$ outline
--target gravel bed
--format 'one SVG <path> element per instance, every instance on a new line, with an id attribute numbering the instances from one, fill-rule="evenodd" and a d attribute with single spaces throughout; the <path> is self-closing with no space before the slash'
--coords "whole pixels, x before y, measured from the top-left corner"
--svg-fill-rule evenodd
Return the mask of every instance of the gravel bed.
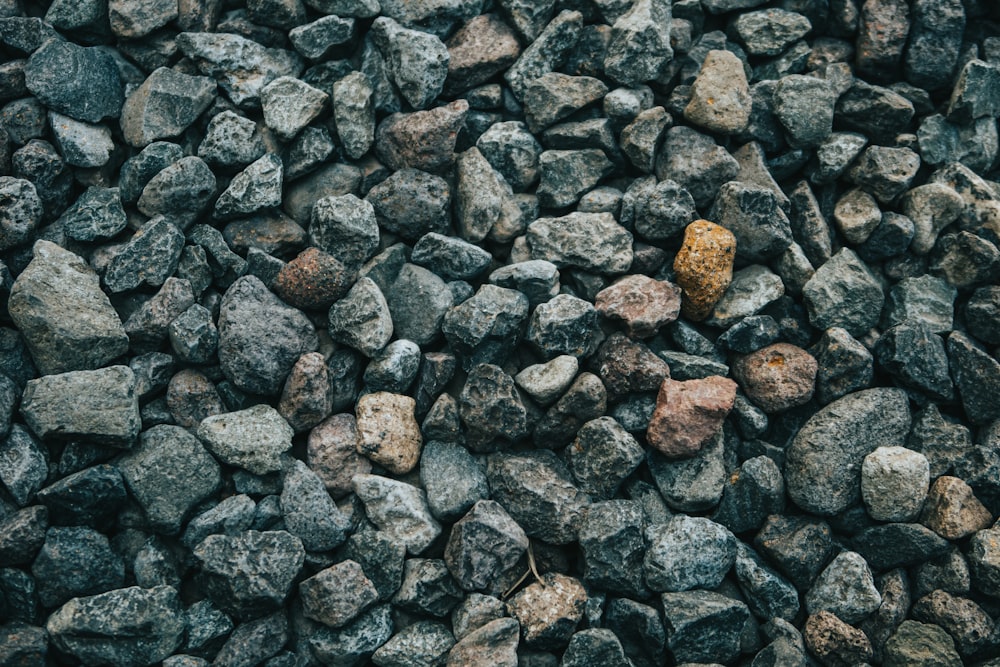
<path id="1" fill-rule="evenodd" d="M 0 665 L 376 667 L 1000 666 L 1000 3 L 974 0 L 0 0 Z"/>

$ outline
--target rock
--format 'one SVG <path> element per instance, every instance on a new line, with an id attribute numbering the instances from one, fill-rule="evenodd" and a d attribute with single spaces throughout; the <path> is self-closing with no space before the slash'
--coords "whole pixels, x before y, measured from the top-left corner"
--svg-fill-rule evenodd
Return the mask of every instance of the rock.
<path id="1" fill-rule="evenodd" d="M 567 450 L 566 461 L 571 472 L 583 491 L 595 498 L 612 498 L 622 481 L 635 470 L 642 461 L 643 453 L 636 440 L 610 417 L 603 417 L 583 424 L 571 448 Z"/>
<path id="2" fill-rule="evenodd" d="M 514 667 L 518 664 L 517 653 L 519 634 L 519 622 L 512 618 L 499 618 L 488 623 L 461 638 L 450 651 L 446 663 L 447 667 L 471 666 L 482 667 L 493 665 L 500 667 Z"/>
<path id="3" fill-rule="evenodd" d="M 448 67 L 448 75 L 445 86 L 448 91 L 465 91 L 486 82 L 504 70 L 515 61 L 522 51 L 514 32 L 496 13 L 478 15 L 466 23 L 448 39 L 447 44 L 449 56 Z"/>
<path id="4" fill-rule="evenodd" d="M 777 196 L 769 189 L 738 182 L 728 182 L 721 187 L 713 205 L 710 216 L 731 232 L 736 238 L 736 255 L 747 262 L 758 262 L 775 257 L 788 248 L 792 241 L 791 228 L 787 218 L 781 210 Z"/>
<path id="5" fill-rule="evenodd" d="M 216 201 L 213 214 L 218 219 L 222 220 L 249 215 L 266 209 L 278 207 L 281 203 L 283 166 L 279 158 L 272 154 L 267 154 L 249 165 L 232 179 L 229 185 Z"/>
<path id="6" fill-rule="evenodd" d="M 114 145 L 110 130 L 105 127 L 81 122 L 54 112 L 49 112 L 49 122 L 57 145 L 67 164 L 84 168 L 101 167 L 107 164 L 114 150 Z"/>
<path id="7" fill-rule="evenodd" d="M 896 631 L 885 643 L 883 664 L 889 667 L 901 667 L 905 665 L 930 665 L 957 666 L 963 663 L 955 650 L 953 641 L 943 629 L 936 625 L 920 623 L 912 620 L 906 620 L 901 623 Z"/>
<path id="8" fill-rule="evenodd" d="M 197 435 L 210 451 L 228 464 L 240 467 L 259 475 L 278 471 L 282 467 L 280 456 L 290 449 L 293 430 L 275 409 L 265 405 L 258 405 L 248 409 L 204 418 L 198 428 Z"/>
<path id="9" fill-rule="evenodd" d="M 469 370 L 480 364 L 502 364 L 525 332 L 529 306 L 527 298 L 518 291 L 485 284 L 473 296 L 448 310 L 440 321 L 440 329 L 461 361 L 464 369 Z"/>
<path id="10" fill-rule="evenodd" d="M 476 242 L 483 240 L 501 219 L 504 213 L 504 201 L 509 199 L 510 189 L 477 148 L 473 147 L 464 152 L 458 157 L 456 170 L 457 180 L 455 203 L 455 211 L 457 227 L 460 235 L 467 241 Z"/>
<path id="11" fill-rule="evenodd" d="M 51 640 L 59 649 L 86 664 L 110 663 L 117 664 L 148 664 L 160 661 L 169 656 L 180 645 L 184 631 L 180 601 L 176 590 L 168 586 L 158 586 L 149 590 L 134 586 L 87 597 L 76 598 L 66 603 L 49 617 L 45 628 Z"/>
<path id="12" fill-rule="evenodd" d="M 726 481 L 721 500 L 711 519 L 736 533 L 759 529 L 771 515 L 779 515 L 783 512 L 785 504 L 783 479 L 778 464 L 765 455 L 747 459 Z"/>
<path id="13" fill-rule="evenodd" d="M 516 121 L 509 121 L 492 124 L 477 140 L 476 146 L 489 163 L 502 175 L 504 180 L 516 191 L 523 191 L 538 179 L 538 162 L 542 149 L 536 138 L 529 132 L 523 123 Z"/>
<path id="14" fill-rule="evenodd" d="M 707 53 L 697 77 L 691 87 L 691 100 L 684 110 L 685 118 L 696 125 L 720 134 L 735 134 L 741 132 L 746 128 L 750 118 L 751 104 L 750 92 L 741 61 L 733 53 L 723 50 L 712 50 Z"/>
<path id="15" fill-rule="evenodd" d="M 954 331 L 949 335 L 947 343 L 950 370 L 959 394 L 967 417 L 975 424 L 985 423 L 998 417 L 998 409 L 995 404 L 985 400 L 986 396 L 992 395 L 993 390 L 1000 385 L 1000 364 L 977 345 L 971 339 L 960 332 Z"/>
<path id="16" fill-rule="evenodd" d="M 447 616 L 463 597 L 463 593 L 448 570 L 444 561 L 439 559 L 412 558 L 405 561 L 402 582 L 396 594 L 392 600 L 393 604 L 406 612 L 440 618 Z"/>
<path id="17" fill-rule="evenodd" d="M 686 512 L 702 511 L 711 509 L 718 505 L 724 490 L 726 474 L 723 458 L 724 438 L 721 431 L 694 456 L 678 460 L 668 459 L 654 450 L 648 450 L 647 463 L 657 488 L 665 503 L 671 509 Z"/>
<path id="18" fill-rule="evenodd" d="M 152 72 L 146 80 L 127 97 L 121 112 L 121 121 L 124 138 L 130 145 L 141 148 L 157 140 L 175 137 L 183 133 L 211 103 L 216 91 L 215 82 L 206 77 L 190 76 L 162 66 Z"/>
<path id="19" fill-rule="evenodd" d="M 371 189 L 366 199 L 374 208 L 378 225 L 409 240 L 416 240 L 428 232 L 447 233 L 450 221 L 449 209 L 451 204 L 449 185 L 441 178 L 412 168 L 404 168 L 397 171 L 384 181 Z"/>
<path id="20" fill-rule="evenodd" d="M 28 425 L 36 435 L 42 438 L 80 438 L 99 441 L 110 446 L 126 448 L 131 446 L 140 431 L 139 409 L 135 388 L 135 377 L 130 368 L 123 366 L 112 366 L 100 370 L 71 372 L 45 376 L 27 383 L 22 399 L 22 412 Z"/>
<path id="21" fill-rule="evenodd" d="M 230 168 L 244 166 L 263 156 L 267 149 L 254 121 L 227 110 L 214 116 L 209 123 L 204 137 L 199 145 L 197 155 L 211 166 Z"/>
<path id="22" fill-rule="evenodd" d="M 746 597 L 748 606 L 757 617 L 772 619 L 795 619 L 800 609 L 798 593 L 793 585 L 773 570 L 764 564 L 763 560 L 749 547 L 741 542 L 737 544 L 737 554 L 734 566 L 736 576 L 741 590 Z"/>
<path id="23" fill-rule="evenodd" d="M 905 394 L 899 389 L 878 388 L 849 394 L 831 403 L 810 418 L 795 437 L 787 450 L 785 473 L 786 487 L 790 498 L 800 507 L 821 516 L 829 516 L 841 511 L 860 500 L 860 479 L 862 462 L 865 456 L 881 446 L 901 446 L 910 425 L 910 417 Z"/>
<path id="24" fill-rule="evenodd" d="M 869 146 L 855 162 L 848 172 L 848 177 L 857 184 L 870 190 L 880 202 L 887 203 L 893 200 L 907 189 L 914 178 L 920 166 L 920 157 L 909 148 L 894 148 L 878 146 Z"/>
<path id="25" fill-rule="evenodd" d="M 664 379 L 670 376 L 669 366 L 646 346 L 632 341 L 620 333 L 614 333 L 604 341 L 593 360 L 593 367 L 613 399 L 637 392 L 650 392 L 658 390 Z"/>
<path id="26" fill-rule="evenodd" d="M 357 349 L 367 356 L 373 356 L 386 346 L 393 333 L 393 323 L 387 302 L 376 284 L 370 278 L 364 277 L 358 280 L 345 296 L 332 306 L 329 312 L 329 333 L 334 339 Z"/>
<path id="27" fill-rule="evenodd" d="M 601 99 L 608 91 L 607 86 L 597 78 L 582 76 L 573 76 L 549 71 L 528 83 L 523 96 L 526 122 L 529 130 L 537 134 L 548 127 L 588 105 Z"/>
<path id="28" fill-rule="evenodd" d="M 413 398 L 387 392 L 378 392 L 360 397 L 357 407 L 358 451 L 377 464 L 396 474 L 406 473 L 413 469 L 419 461 L 422 441 L 418 425 L 413 415 L 414 403 Z"/>
<path id="29" fill-rule="evenodd" d="M 184 234 L 164 216 L 158 215 L 141 227 L 132 237 L 112 258 L 104 274 L 104 283 L 113 294 L 134 289 L 145 283 L 154 287 L 159 287 L 176 271 L 184 245 Z"/>
<path id="30" fill-rule="evenodd" d="M 583 615 L 587 594 L 580 582 L 574 578 L 556 573 L 545 573 L 542 578 L 519 592 L 508 603 L 508 611 L 521 625 L 521 631 L 526 645 L 538 648 L 555 648 L 566 644 Z"/>
<path id="31" fill-rule="evenodd" d="M 420 460 L 420 480 L 427 494 L 428 504 L 433 515 L 443 521 L 458 519 L 478 501 L 488 498 L 489 494 L 485 471 L 480 463 L 461 445 L 436 441 L 429 441 L 424 448 Z"/>
<path id="32" fill-rule="evenodd" d="M 179 159 L 165 167 L 149 179 L 138 198 L 137 206 L 140 211 L 150 217 L 163 216 L 182 228 L 190 226 L 206 207 L 216 192 L 216 179 L 206 163 L 200 157 L 188 156 Z"/>
<path id="33" fill-rule="evenodd" d="M 855 548 L 876 571 L 883 571 L 898 567 L 907 567 L 928 559 L 932 559 L 945 555 L 948 550 L 948 542 L 924 526 L 914 523 L 890 523 L 868 527 L 860 532 L 852 543 Z"/>
<path id="34" fill-rule="evenodd" d="M 647 433 L 647 440 L 656 450 L 671 458 L 685 458 L 695 454 L 720 430 L 722 422 L 732 408 L 735 397 L 736 383 L 726 378 L 716 377 L 679 382 L 666 378 L 660 387 L 656 406 Z"/>
<path id="35" fill-rule="evenodd" d="M 821 156 L 820 152 L 826 141 L 831 138 L 834 116 L 834 109 L 837 95 L 830 83 L 821 79 L 803 75 L 793 74 L 781 78 L 774 90 L 774 113 L 784 130 L 789 143 L 794 147 L 818 147 L 817 153 L 821 166 L 830 164 L 830 153 L 841 146 L 827 144 L 827 156 Z"/>
<path id="36" fill-rule="evenodd" d="M 129 490 L 139 503 L 152 527 L 169 535 L 179 532 L 184 521 L 199 503 L 217 490 L 221 482 L 219 466 L 194 436 L 180 427 L 161 424 L 143 432 L 138 446 L 127 454 L 119 463 L 119 468 Z M 174 481 L 182 477 L 186 482 L 180 486 Z"/>
<path id="37" fill-rule="evenodd" d="M 209 599 L 226 612 L 241 618 L 252 617 L 280 607 L 291 592 L 293 581 L 299 574 L 305 555 L 301 542 L 295 537 L 284 531 L 261 532 L 250 530 L 238 535 L 210 535 L 194 548 L 193 554 L 201 570 L 199 578 Z"/>
<path id="38" fill-rule="evenodd" d="M 989 527 L 993 520 L 991 513 L 976 497 L 971 487 L 964 481 L 956 477 L 942 476 L 936 479 L 927 496 L 920 515 L 920 522 L 948 540 L 957 540 Z"/>
<path id="39" fill-rule="evenodd" d="M 829 261 L 818 268 L 815 275 L 807 282 L 802 291 L 809 313 L 810 323 L 819 328 L 842 327 L 853 335 L 861 335 L 877 322 L 885 298 L 881 288 L 868 269 L 850 249 L 844 248 Z"/>
<path id="40" fill-rule="evenodd" d="M 523 530 L 498 503 L 490 500 L 479 500 L 454 526 L 445 549 L 444 559 L 449 571 L 463 589 L 469 591 L 491 591 L 512 571 L 528 548 L 528 539 Z"/>
<path id="41" fill-rule="evenodd" d="M 74 240 L 85 241 L 107 240 L 116 235 L 126 227 L 126 217 L 119 194 L 119 188 L 104 188 L 92 186 L 81 195 L 59 219 L 66 234 Z"/>
<path id="42" fill-rule="evenodd" d="M 607 213 L 585 213 L 575 212 L 559 218 L 541 218 L 528 225 L 527 242 L 531 249 L 532 259 L 550 261 L 558 267 L 574 267 L 589 271 L 613 274 L 627 271 L 632 261 L 631 234 L 615 222 L 613 216 Z"/>
<path id="43" fill-rule="evenodd" d="M 739 655 L 743 627 L 751 615 L 745 604 L 712 591 L 663 592 L 661 599 L 664 609 L 664 624 L 667 629 L 666 643 L 667 649 L 677 663 L 697 662 L 704 663 L 727 663 Z"/>
<path id="44" fill-rule="evenodd" d="M 803 635 L 807 648 L 824 664 L 857 664 L 866 662 L 872 659 L 873 653 L 871 642 L 862 631 L 846 623 L 828 611 L 819 611 L 809 616 L 806 622 Z"/>
<path id="45" fill-rule="evenodd" d="M 409 167 L 432 172 L 441 171 L 453 164 L 455 159 L 454 151 L 458 130 L 463 125 L 469 104 L 464 100 L 457 100 L 447 105 L 424 111 L 419 111 L 409 114 L 393 114 L 380 123 L 376 131 L 376 152 L 380 160 L 390 169 L 397 170 Z"/>
<path id="46" fill-rule="evenodd" d="M 441 664 L 455 643 L 455 639 L 446 625 L 431 621 L 419 621 L 398 632 L 392 639 L 377 650 L 373 656 L 373 663 L 385 667 L 399 667 L 416 664 Z"/>
<path id="47" fill-rule="evenodd" d="M 100 290 L 98 277 L 78 256 L 47 241 L 38 241 L 34 248 L 34 258 L 19 276 L 10 292 L 8 309 L 15 324 L 22 333 L 36 365 L 44 374 L 99 368 L 125 352 L 128 347 L 128 339 L 121 322 L 105 294 Z"/>
<path id="48" fill-rule="evenodd" d="M 785 343 L 776 343 L 745 356 L 738 358 L 733 368 L 733 374 L 750 399 L 767 413 L 779 412 L 804 404 L 812 398 L 817 368 L 816 360 L 801 348 Z"/>
<path id="49" fill-rule="evenodd" d="M 307 551 L 328 551 L 338 546 L 345 540 L 349 525 L 348 518 L 339 511 L 324 487 L 323 480 L 302 462 L 296 461 L 286 468 L 282 480 L 282 490 L 280 498 L 281 510 L 286 528 L 293 536 L 298 537 Z"/>
<path id="50" fill-rule="evenodd" d="M 682 310 L 686 316 L 697 321 L 705 318 L 712 310 L 731 282 L 733 264 L 736 251 L 736 239 L 729 230 L 705 220 L 698 220 L 687 226 L 682 246 L 674 261 L 677 283 L 682 289 Z"/>
<path id="51" fill-rule="evenodd" d="M 99 122 L 106 118 L 119 116 L 124 102 L 124 88 L 118 68 L 110 55 L 97 47 L 82 47 L 76 44 L 59 40 L 51 40 L 39 46 L 29 57 L 25 70 L 25 83 L 29 91 L 51 110 L 81 121 L 93 123 Z"/>
<path id="52" fill-rule="evenodd" d="M 604 59 L 604 68 L 607 74 L 624 85 L 632 86 L 658 77 L 665 64 L 674 56 L 670 38 L 671 6 L 661 0 L 643 0 L 633 4 L 613 22 L 607 54 Z"/>
<path id="53" fill-rule="evenodd" d="M 948 364 L 943 341 L 931 331 L 929 327 L 916 320 L 897 325 L 884 332 L 875 347 L 875 356 L 880 365 L 904 386 L 921 391 L 940 400 L 950 400 L 954 396 L 951 380 L 948 374 Z"/>
<path id="54" fill-rule="evenodd" d="M 536 426 L 532 436 L 536 445 L 547 448 L 557 448 L 569 444 L 581 426 L 587 421 L 601 416 L 606 412 L 608 399 L 607 391 L 600 379 L 594 375 L 586 372 L 580 374 L 563 396 L 550 408 Z"/>
<path id="55" fill-rule="evenodd" d="M 574 486 L 569 472 L 553 452 L 546 450 L 538 450 L 517 454 L 494 454 L 487 459 L 487 477 L 493 499 L 500 504 L 523 529 L 528 536 L 553 544 L 566 544 L 576 540 L 576 525 L 579 514 L 590 501 L 589 497 Z"/>
<path id="56" fill-rule="evenodd" d="M 717 587 L 734 564 L 737 552 L 736 539 L 728 530 L 708 519 L 677 515 L 667 523 L 651 526 L 647 531 L 647 539 L 650 545 L 643 562 L 647 584 L 654 592 L 675 592 L 696 589 L 712 589 Z"/>
<path id="57" fill-rule="evenodd" d="M 541 204 L 549 208 L 564 208 L 577 202 L 580 196 L 595 186 L 613 171 L 613 166 L 603 151 L 595 149 L 583 150 L 555 150 L 542 152 L 539 159 L 541 178 L 537 192 Z"/>
<path id="58" fill-rule="evenodd" d="M 875 610 L 881 602 L 881 597 L 875 586 L 870 569 L 862 556 L 855 552 L 845 551 L 837 555 L 829 565 L 819 575 L 805 597 L 806 607 L 810 614 L 820 611 L 829 611 L 847 623 L 858 623 Z"/>
<path id="59" fill-rule="evenodd" d="M 672 118 L 663 108 L 658 106 L 640 112 L 627 126 L 622 129 L 620 136 L 621 150 L 637 169 L 646 174 L 651 173 L 654 169 L 657 150 L 663 138 L 665 131 L 672 123 Z"/>
<path id="60" fill-rule="evenodd" d="M 960 72 L 947 107 L 947 116 L 950 120 L 967 124 L 972 120 L 986 116 L 993 116 L 1000 104 L 994 91 L 1000 72 L 993 63 L 987 63 L 977 59 L 972 59 L 965 63 Z"/>
<path id="61" fill-rule="evenodd" d="M 344 626 L 378 600 L 377 592 L 371 582 L 364 574 L 360 566 L 355 561 L 346 560 L 325 569 L 300 583 L 299 590 L 305 616 L 333 628 Z"/>
<path id="62" fill-rule="evenodd" d="M 596 310 L 609 319 L 623 320 L 629 336 L 637 338 L 647 338 L 655 334 L 660 327 L 674 320 L 679 313 L 681 304 L 681 290 L 669 282 L 657 281 L 641 275 L 628 275 L 597 294 L 595 304 Z"/>
<path id="63" fill-rule="evenodd" d="M 441 527 L 430 513 L 424 491 L 406 483 L 375 475 L 362 474 L 354 476 L 352 483 L 355 492 L 364 504 L 367 516 L 377 527 L 395 540 L 404 543 L 409 554 L 419 554 L 429 547 L 441 532 Z"/>
<path id="64" fill-rule="evenodd" d="M 528 83 L 546 73 L 557 70 L 567 59 L 570 53 L 575 47 L 579 39 L 583 23 L 583 17 L 580 12 L 566 9 L 559 12 L 541 31 L 504 75 L 514 94 L 519 100 L 523 99 Z M 522 31 L 524 27 L 518 26 Z"/>
<path id="65" fill-rule="evenodd" d="M 646 548 L 645 530 L 646 522 L 639 504 L 633 501 L 613 500 L 591 504 L 580 516 L 579 538 L 583 559 L 583 579 L 585 583 L 620 594 L 644 597 L 648 592 L 645 581 L 642 563 Z"/>
<path id="66" fill-rule="evenodd" d="M 875 80 L 882 81 L 889 79 L 900 66 L 909 28 L 909 7 L 907 3 L 890 0 L 884 0 L 864 6 L 860 11 L 856 61 L 859 72 Z"/>
<path id="67" fill-rule="evenodd" d="M 13 565 L 27 565 L 33 561 L 46 540 L 46 532 L 48 528 L 48 513 L 45 507 L 36 505 L 13 512 L 1 521 L 0 525 L 3 529 L 0 539 L 0 562 L 6 567 Z"/>
<path id="68" fill-rule="evenodd" d="M 871 383 L 873 375 L 873 358 L 870 352 L 841 327 L 832 327 L 824 333 L 813 352 L 819 366 L 816 383 L 816 395 L 821 404 L 826 404 L 851 392 L 868 387 Z"/>
<path id="69" fill-rule="evenodd" d="M 326 55 L 336 47 L 346 44 L 355 36 L 355 21 L 351 18 L 343 18 L 339 15 L 334 14 L 306 24 L 299 23 L 290 30 L 288 34 L 289 40 L 298 53 L 304 57 L 316 61 L 323 60 Z"/>
<path id="70" fill-rule="evenodd" d="M 804 517 L 773 515 L 767 519 L 755 538 L 754 543 L 758 550 L 768 557 L 791 582 L 801 591 L 807 590 L 828 561 L 833 550 L 832 531 L 825 522 Z"/>
<path id="71" fill-rule="evenodd" d="M 736 160 L 710 137 L 685 126 L 674 126 L 668 130 L 656 161 L 655 172 L 659 180 L 674 180 L 690 193 L 698 207 L 703 208 L 709 207 L 722 185 L 736 177 L 739 172 L 739 166 Z"/>
<path id="72" fill-rule="evenodd" d="M 864 458 L 861 470 L 861 484 L 862 498 L 871 517 L 880 521 L 890 521 L 905 522 L 914 520 L 922 508 L 930 481 L 928 461 L 922 454 L 897 446 L 878 448 Z"/>
<path id="73" fill-rule="evenodd" d="M 0 192 L 3 196 L 3 202 L 0 206 L 0 248 L 6 250 L 24 243 L 42 220 L 43 207 L 34 185 L 28 180 L 4 176 L 0 176 Z"/>

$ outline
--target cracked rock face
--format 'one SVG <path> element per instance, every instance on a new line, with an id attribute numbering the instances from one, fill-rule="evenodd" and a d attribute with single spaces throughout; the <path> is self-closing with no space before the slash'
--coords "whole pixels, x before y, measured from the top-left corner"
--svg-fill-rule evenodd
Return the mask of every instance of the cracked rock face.
<path id="1" fill-rule="evenodd" d="M 1000 206 L 1000 5 L 984 0 L 893 0 L 786 2 L 755 0 L 108 0 L 0 1 L 0 664 L 449 666 L 987 664 L 1000 653 L 994 619 L 1000 596 Z"/>

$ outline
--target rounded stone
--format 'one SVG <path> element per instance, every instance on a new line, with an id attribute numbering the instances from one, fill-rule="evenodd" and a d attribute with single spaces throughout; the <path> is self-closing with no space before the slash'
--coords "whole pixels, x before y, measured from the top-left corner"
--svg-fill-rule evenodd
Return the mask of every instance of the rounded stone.
<path id="1" fill-rule="evenodd" d="M 805 404 L 813 397 L 818 366 L 814 357 L 799 347 L 786 343 L 775 343 L 738 359 L 733 367 L 733 374 L 751 401 L 768 413 L 776 413 Z"/>
<path id="2" fill-rule="evenodd" d="M 698 220 L 687 225 L 681 248 L 676 256 L 673 267 L 676 274 L 676 282 L 683 289 L 681 311 L 687 317 L 698 322 L 708 316 L 731 282 L 736 249 L 736 237 L 725 228 L 706 220 Z"/>
<path id="3" fill-rule="evenodd" d="M 930 481 L 929 462 L 923 454 L 898 446 L 880 447 L 865 457 L 862 463 L 861 480 L 862 497 L 870 516 L 878 521 L 909 522 L 917 517 L 924 502 Z"/>

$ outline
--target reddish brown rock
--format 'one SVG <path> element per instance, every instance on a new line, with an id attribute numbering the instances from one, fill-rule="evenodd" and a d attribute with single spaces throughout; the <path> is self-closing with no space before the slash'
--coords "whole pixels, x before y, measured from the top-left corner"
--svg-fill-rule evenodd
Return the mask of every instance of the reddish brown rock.
<path id="1" fill-rule="evenodd" d="M 595 308 L 607 318 L 623 321 L 628 335 L 635 338 L 648 338 L 654 335 L 660 327 L 677 319 L 681 305 L 681 289 L 670 282 L 656 280 L 639 274 L 626 276 L 596 294 Z"/>
<path id="2" fill-rule="evenodd" d="M 375 392 L 358 398 L 356 407 L 357 451 L 394 474 L 404 474 L 414 469 L 419 461 L 422 445 L 422 436 L 414 414 L 415 402 L 412 397 L 388 392 Z"/>
<path id="3" fill-rule="evenodd" d="M 818 365 L 814 357 L 799 347 L 785 343 L 776 343 L 737 359 L 731 371 L 751 401 L 767 413 L 776 413 L 801 405 L 809 401 L 814 391 Z"/>
<path id="4" fill-rule="evenodd" d="M 468 109 L 467 101 L 460 99 L 440 107 L 408 114 L 396 113 L 386 118 L 377 129 L 375 146 L 379 158 L 386 166 L 395 171 L 407 167 L 433 172 L 441 172 L 455 163 L 454 151 L 458 132 L 463 127 Z"/>
<path id="5" fill-rule="evenodd" d="M 680 382 L 669 379 L 664 380 L 658 393 L 656 406 L 647 431 L 647 442 L 669 458 L 681 458 L 693 456 L 721 429 L 723 421 L 733 407 L 737 386 L 733 380 L 719 376 Z"/>
<path id="6" fill-rule="evenodd" d="M 846 623 L 828 611 L 821 611 L 810 616 L 805 623 L 803 636 L 807 649 L 828 667 L 854 667 L 872 660 L 873 652 L 870 641 L 864 632 Z"/>
<path id="7" fill-rule="evenodd" d="M 214 385 L 204 374 L 191 369 L 184 369 L 173 376 L 168 385 L 166 395 L 167 407 L 176 424 L 186 428 L 197 427 L 203 419 L 210 416 L 224 413 L 226 410 Z"/>
<path id="8" fill-rule="evenodd" d="M 346 294 L 354 282 L 355 275 L 336 258 L 314 247 L 310 247 L 284 266 L 277 275 L 272 290 L 282 299 L 292 306 L 302 309 L 324 309 Z"/>
<path id="9" fill-rule="evenodd" d="M 297 433 L 303 432 L 317 425 L 331 413 L 333 405 L 333 397 L 329 373 L 324 356 L 316 351 L 301 356 L 293 367 L 285 383 L 278 408 L 279 412 Z"/>
<path id="10" fill-rule="evenodd" d="M 991 513 L 976 497 L 971 487 L 959 477 L 943 476 L 937 479 L 929 490 L 920 518 L 921 523 L 946 539 L 951 540 L 958 540 L 980 530 L 990 527 L 993 521 Z"/>
<path id="11" fill-rule="evenodd" d="M 631 340 L 621 333 L 615 333 L 608 337 L 600 347 L 594 358 L 593 369 L 601 379 L 612 399 L 631 393 L 657 390 L 665 379 L 670 377 L 669 365 L 645 345 Z"/>
<path id="12" fill-rule="evenodd" d="M 677 283 L 683 291 L 681 310 L 686 317 L 700 322 L 708 316 L 731 282 L 736 249 L 736 238 L 731 232 L 717 224 L 704 220 L 697 220 L 687 226 L 681 248 L 675 258 L 674 267 Z"/>
<path id="13" fill-rule="evenodd" d="M 351 479 L 356 475 L 370 473 L 372 469 L 371 462 L 357 451 L 358 438 L 355 417 L 349 414 L 338 414 L 330 417 L 314 428 L 309 435 L 307 445 L 307 464 L 322 480 L 329 494 L 336 499 L 342 498 L 353 491 Z"/>
<path id="14" fill-rule="evenodd" d="M 511 65 L 521 53 L 521 48 L 514 31 L 497 14 L 482 14 L 472 19 L 464 25 L 447 41 L 449 55 L 448 74 L 444 89 L 449 92 L 464 91 L 485 82 Z"/>

